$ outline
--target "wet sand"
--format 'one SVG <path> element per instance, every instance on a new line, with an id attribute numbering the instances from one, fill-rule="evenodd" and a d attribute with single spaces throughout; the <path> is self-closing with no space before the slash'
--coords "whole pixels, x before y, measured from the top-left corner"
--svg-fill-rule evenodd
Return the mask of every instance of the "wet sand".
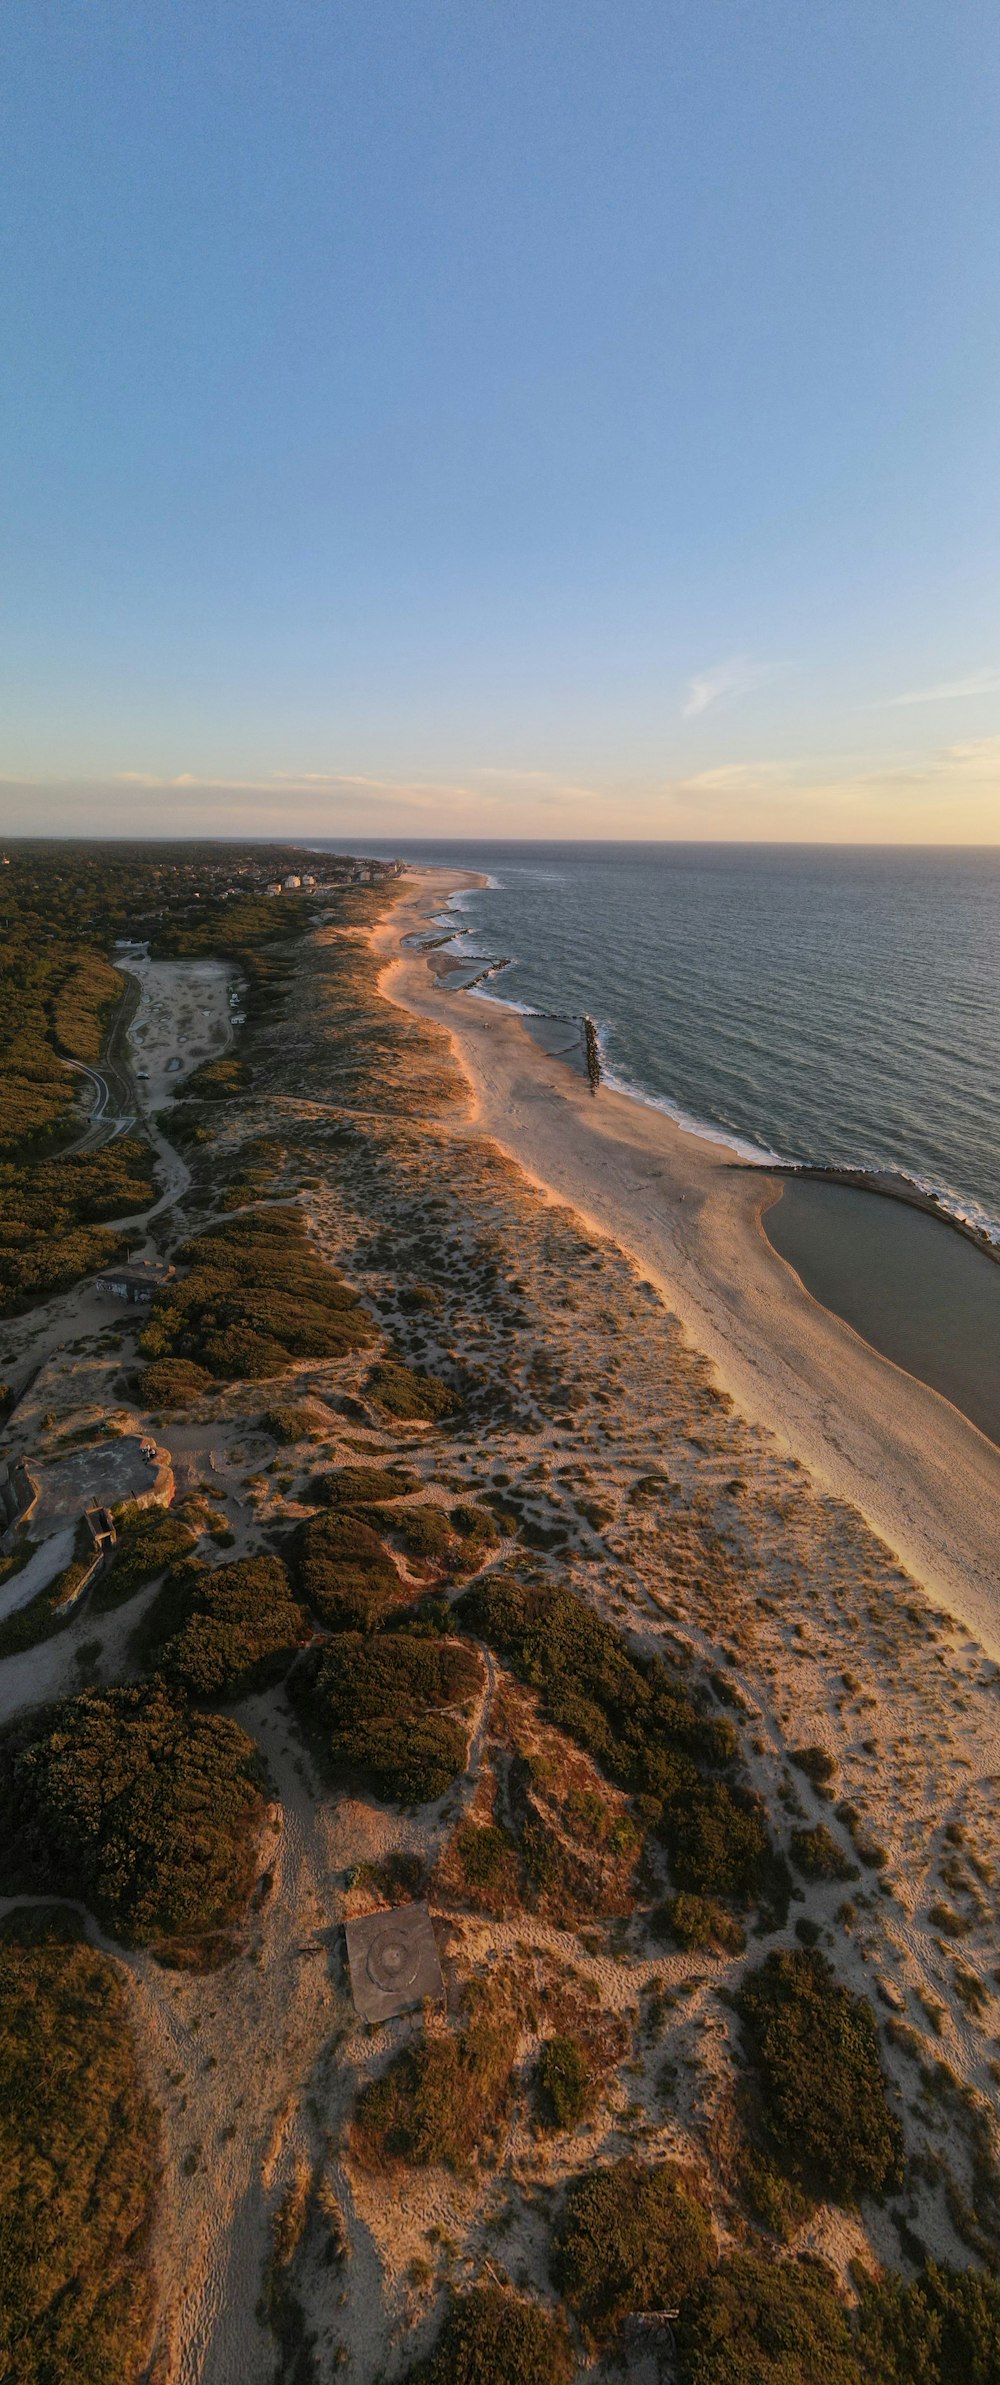
<path id="1" fill-rule="evenodd" d="M 821 1306 L 769 1242 L 761 1217 L 780 1189 L 780 1179 L 741 1165 L 725 1145 L 689 1134 L 654 1109 L 603 1087 L 595 1099 L 575 1069 L 540 1047 L 515 1012 L 435 984 L 435 957 L 399 944 L 428 925 L 451 891 L 476 882 L 471 873 L 416 873 L 374 939 L 386 963 L 381 990 L 402 1006 L 448 1031 L 471 1088 L 467 1117 L 451 1131 L 487 1134 L 520 1164 L 535 1184 L 614 1240 L 657 1288 L 749 1419 L 773 1431 L 781 1448 L 807 1465 L 818 1487 L 856 1505 L 911 1572 L 996 1654 L 1000 1652 L 1000 1451 L 941 1395 L 871 1348 L 848 1323 Z"/>

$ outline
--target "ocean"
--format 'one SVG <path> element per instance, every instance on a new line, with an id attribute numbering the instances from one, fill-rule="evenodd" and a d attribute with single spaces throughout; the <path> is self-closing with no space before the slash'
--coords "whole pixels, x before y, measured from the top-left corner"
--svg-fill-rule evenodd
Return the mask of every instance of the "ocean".
<path id="1" fill-rule="evenodd" d="M 484 872 L 490 885 L 457 897 L 452 909 L 460 952 L 482 969 L 493 959 L 509 963 L 480 990 L 529 1011 L 594 1017 L 608 1081 L 754 1157 L 900 1171 L 1000 1242 L 1000 849 L 856 848 L 678 844 L 504 843 L 357 839 L 327 845 Z"/>

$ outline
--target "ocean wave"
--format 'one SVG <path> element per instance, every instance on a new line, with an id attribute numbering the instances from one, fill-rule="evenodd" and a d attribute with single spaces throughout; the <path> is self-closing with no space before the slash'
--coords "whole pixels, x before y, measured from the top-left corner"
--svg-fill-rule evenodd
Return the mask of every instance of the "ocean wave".
<path id="1" fill-rule="evenodd" d="M 470 854 L 485 882 L 450 894 L 441 924 L 464 961 L 488 970 L 492 954 L 511 953 L 526 1000 L 481 984 L 472 989 L 526 1019 L 604 1014 L 600 1045 L 606 1085 L 755 1167 L 843 1172 L 859 1183 L 881 1174 L 933 1202 L 938 1214 L 1000 1248 L 1000 1184 L 989 1120 L 1000 1081 L 987 1027 L 1000 985 L 979 881 L 972 902 L 966 875 L 955 863 L 899 863 L 906 902 L 897 901 L 897 866 L 856 856 L 809 864 L 807 888 L 800 859 L 711 852 L 647 854 L 617 847 L 599 855 L 518 852 L 511 868 L 498 850 L 490 873 Z M 927 980 L 927 947 L 958 954 L 944 979 Z"/>
<path id="2" fill-rule="evenodd" d="M 458 991 L 467 991 L 475 998 L 491 1002 L 495 1006 L 505 1008 L 523 1017 L 542 1017 L 549 1015 L 534 1005 L 520 1002 L 513 998 L 489 993 L 486 989 L 485 982 L 481 981 L 474 986 L 466 988 L 457 988 Z M 502 965 L 509 966 L 510 962 Z"/>
<path id="3" fill-rule="evenodd" d="M 726 1147 L 747 1164 L 760 1167 L 797 1165 L 763 1146 L 757 1145 L 737 1132 L 695 1117 L 668 1096 L 649 1093 L 607 1066 L 600 1028 L 597 1041 L 601 1052 L 602 1083 L 612 1090 L 631 1100 L 664 1114 L 683 1131 L 699 1139 Z"/>

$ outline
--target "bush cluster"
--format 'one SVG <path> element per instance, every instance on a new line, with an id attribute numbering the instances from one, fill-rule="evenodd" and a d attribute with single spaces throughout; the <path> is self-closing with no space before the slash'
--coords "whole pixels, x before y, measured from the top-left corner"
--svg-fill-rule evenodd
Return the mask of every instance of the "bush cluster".
<path id="1" fill-rule="evenodd" d="M 665 1900 L 651 1915 L 653 1934 L 660 1939 L 669 1940 L 689 1951 L 715 1950 L 734 1955 L 743 1951 L 745 1944 L 745 1930 L 731 1913 L 715 1899 L 687 1892 L 682 1892 Z"/>
<path id="2" fill-rule="evenodd" d="M 407 2385 L 486 2385 L 562 2385 L 570 2385 L 576 2368 L 562 2316 L 525 2301 L 496 2286 L 486 2285 L 452 2296 L 438 2343 L 430 2356 L 408 2372 Z"/>
<path id="3" fill-rule="evenodd" d="M 188 1362 L 222 1382 L 282 1374 L 296 1357 L 339 1358 L 371 1342 L 376 1332 L 371 1319 L 342 1279 L 322 1262 L 310 1242 L 301 1209 L 290 1204 L 235 1218 L 187 1242 L 177 1256 L 189 1272 L 162 1288 L 141 1339 L 142 1349 L 153 1363 L 145 1385 L 151 1406 L 164 1399 L 158 1369 L 165 1360 Z"/>
<path id="4" fill-rule="evenodd" d="M 792 2261 L 769 2262 L 748 2252 L 738 2252 L 694 2289 L 684 2304 L 677 2336 L 682 2385 L 862 2385 L 849 2325 L 830 2279 L 822 2273 Z"/>
<path id="5" fill-rule="evenodd" d="M 264 1430 L 283 1446 L 293 1445 L 316 1436 L 322 1429 L 314 1411 L 306 1405 L 289 1402 L 277 1404 L 267 1409 L 260 1419 Z"/>
<path id="6" fill-rule="evenodd" d="M 544 2126 L 562 2131 L 573 2130 L 592 2114 L 597 2100 L 597 2077 L 585 2046 L 575 2036 L 561 2035 L 547 2040 L 542 2046 L 536 2067 L 535 2088 L 538 2113 Z"/>
<path id="7" fill-rule="evenodd" d="M 123 1246 L 123 1238 L 105 1222 L 143 1211 L 153 1198 L 152 1156 L 148 1145 L 131 1136 L 113 1140 L 100 1151 L 26 1163 L 12 1160 L 0 1164 L 0 1314 L 69 1286 L 83 1275 L 106 1265 Z"/>
<path id="8" fill-rule="evenodd" d="M 215 1388 L 213 1376 L 206 1369 L 189 1360 L 167 1357 L 155 1361 L 146 1367 L 142 1380 L 143 1397 L 150 1412 L 162 1409 L 168 1410 L 193 1404 Z"/>
<path id="9" fill-rule="evenodd" d="M 0 1957 L 0 2372 L 18 2385 L 49 2385 L 71 2377 L 76 2385 L 134 2385 L 147 2350 L 153 2308 L 147 2246 L 157 2169 L 157 2122 L 140 2082 L 123 1991 L 112 1963 L 83 1942 L 79 1927 L 46 1927 L 16 1911 L 1 1928 Z"/>
<path id="10" fill-rule="evenodd" d="M 144 1584 L 182 1560 L 195 1545 L 196 1535 L 183 1520 L 160 1507 L 143 1509 L 130 1505 L 116 1516 L 118 1535 L 112 1568 L 95 1585 L 89 1601 L 94 1612 L 105 1612 L 125 1602 Z"/>
<path id="11" fill-rule="evenodd" d="M 311 1633 L 306 1611 L 293 1598 L 287 1570 L 279 1558 L 270 1554 L 210 1567 L 193 1561 L 175 1570 L 158 1599 L 143 1636 L 153 1664 L 173 1687 L 197 1699 L 232 1699 L 260 1689 L 281 1678 Z"/>
<path id="12" fill-rule="evenodd" d="M 512 2067 L 518 2040 L 517 2020 L 503 1995 L 474 1980 L 466 1991 L 466 2017 L 461 2028 L 429 2032 L 403 2048 L 380 2075 L 364 2086 L 356 2102 L 352 2133 L 353 2151 L 366 2166 L 380 2168 L 387 2160 L 462 2170 L 487 2143 L 510 2107 Z"/>
<path id="13" fill-rule="evenodd" d="M 662 1831 L 677 1886 L 699 1894 L 749 1901 L 767 1885 L 773 1863 L 762 1801 L 724 1777 L 735 1761 L 739 1745 L 731 1722 L 703 1714 L 661 1660 L 634 1655 L 623 1638 L 581 1598 L 563 1589 L 523 1585 L 493 1576 L 466 1593 L 456 1608 L 464 1627 L 486 1640 L 541 1697 L 546 1715 L 593 1755 L 619 1785 L 643 1797 L 643 1814 Z"/>
<path id="14" fill-rule="evenodd" d="M 852 2328 L 830 2275 L 811 2263 L 786 2260 L 771 2262 L 748 2252 L 737 2252 L 694 2290 L 684 2303 L 677 2333 L 680 2385 L 993 2385 L 1000 2372 L 1000 2278 L 976 2269 L 954 2271 L 929 2261 L 912 2283 L 886 2272 L 879 2280 L 863 2279 Z"/>
<path id="15" fill-rule="evenodd" d="M 824 1956 L 814 1949 L 773 1952 L 742 1980 L 737 1999 L 747 2050 L 760 2089 L 762 2134 L 780 2167 L 809 2191 L 849 2204 L 865 2193 L 879 2195 L 899 2176 L 903 2133 L 888 2104 L 875 2018 L 869 2003 L 839 1983 Z"/>
<path id="16" fill-rule="evenodd" d="M 379 1535 L 358 1513 L 337 1511 L 310 1519 L 296 1534 L 294 1553 L 296 1578 L 302 1596 L 324 1626 L 335 1631 L 370 1631 L 378 1629 L 393 1609 L 407 1602 L 410 1595 Z"/>
<path id="17" fill-rule="evenodd" d="M 802 1876 L 815 1881 L 851 1881 L 860 1878 L 859 1867 L 846 1856 L 825 1824 L 821 1823 L 811 1828 L 795 1829 L 791 1835 L 790 1851 L 792 1864 Z"/>
<path id="18" fill-rule="evenodd" d="M 456 1413 L 460 1404 L 457 1395 L 439 1378 L 409 1367 L 399 1360 L 387 1359 L 376 1363 L 369 1373 L 366 1388 L 373 1399 L 384 1411 L 400 1421 L 431 1423 Z"/>
<path id="19" fill-rule="evenodd" d="M 679 2170 L 669 2162 L 650 2168 L 628 2156 L 603 2169 L 587 2171 L 570 2185 L 553 2255 L 554 2279 L 575 2312 L 586 2340 L 595 2347 L 609 2342 L 629 2314 L 677 2307 L 712 2267 L 716 2247 L 709 2217 Z"/>
<path id="20" fill-rule="evenodd" d="M 420 1487 L 419 1477 L 402 1468 L 359 1464 L 330 1468 L 314 1477 L 310 1487 L 312 1497 L 325 1507 L 348 1509 L 390 1503 L 416 1492 Z"/>
<path id="21" fill-rule="evenodd" d="M 161 1960 L 206 1965 L 229 1954 L 233 1927 L 244 1911 L 256 1870 L 256 1847 L 264 1811 L 259 1762 L 253 1743 L 231 1719 L 194 1712 L 157 1684 L 90 1692 L 17 1720 L 0 1734 L 0 1894 L 47 1893 L 82 1897 L 111 1937 L 148 1946 Z"/>
<path id="22" fill-rule="evenodd" d="M 862 2378 L 870 2385 L 993 2385 L 1000 2374 L 1000 2279 L 995 2272 L 972 2269 L 956 2271 L 930 2261 L 910 2284 L 891 2274 L 863 2285 L 859 2301 L 858 2334 Z"/>
<path id="23" fill-rule="evenodd" d="M 480 1666 L 472 1652 L 448 1640 L 399 1634 L 362 1635 L 346 1631 L 307 1657 L 292 1678 L 292 1693 L 313 1729 L 331 1770 L 356 1777 L 388 1801 L 416 1806 L 437 1799 L 465 1767 L 469 1727 L 462 1717 L 480 1686 Z"/>

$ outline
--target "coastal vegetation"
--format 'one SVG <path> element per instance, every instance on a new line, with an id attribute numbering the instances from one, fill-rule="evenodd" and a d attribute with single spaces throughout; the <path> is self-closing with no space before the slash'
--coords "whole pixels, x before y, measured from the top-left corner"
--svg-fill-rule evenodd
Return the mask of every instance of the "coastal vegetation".
<path id="1" fill-rule="evenodd" d="M 357 1464 L 327 1469 L 314 1477 L 311 1486 L 311 1495 L 325 1507 L 346 1509 L 361 1508 L 395 1501 L 410 1495 L 420 1488 L 419 1478 L 404 1468 Z"/>
<path id="2" fill-rule="evenodd" d="M 542 2125 L 564 2132 L 574 2129 L 591 2116 L 596 2103 L 598 2082 L 586 2048 L 576 2036 L 559 2036 L 547 2040 L 540 2051 L 535 2076 L 536 2101 Z"/>
<path id="3" fill-rule="evenodd" d="M 300 1357 L 340 1357 L 374 1339 L 376 1329 L 358 1299 L 333 1269 L 326 1267 L 311 1244 L 300 1208 L 274 1205 L 192 1238 L 176 1254 L 184 1274 L 161 1289 L 141 1339 L 142 1352 L 162 1370 L 164 1361 L 179 1362 L 204 1370 L 206 1380 L 229 1381 L 279 1375 Z M 147 1379 L 147 1396 L 156 1403 L 156 1382 L 165 1380 L 161 1372 Z"/>
<path id="4" fill-rule="evenodd" d="M 253 1744 L 233 1721 L 197 1712 L 156 1682 L 139 1687 L 90 1692 L 18 1719 L 0 1734 L 0 1893 L 81 1897 L 110 1936 L 147 1947 L 165 1963 L 202 1967 L 228 1958 L 253 1885 L 264 1806 L 259 1762 Z"/>
<path id="5" fill-rule="evenodd" d="M 773 1875 L 771 1843 L 761 1800 L 730 1780 L 739 1745 L 731 1722 L 705 1714 L 662 1660 L 633 1654 L 624 1638 L 575 1593 L 556 1587 L 527 1585 L 493 1574 L 464 1594 L 455 1611 L 464 1628 L 486 1640 L 541 1697 L 544 1712 L 592 1755 L 619 1785 L 641 1798 L 641 1816 L 663 1836 L 677 1886 L 699 1894 L 748 1903 L 765 1891 Z"/>
<path id="6" fill-rule="evenodd" d="M 422 1423 L 436 1422 L 454 1414 L 460 1405 L 457 1395 L 445 1382 L 419 1369 L 412 1368 L 398 1359 L 387 1358 L 377 1362 L 368 1375 L 366 1387 L 374 1402 L 390 1416 L 403 1422 Z"/>
<path id="7" fill-rule="evenodd" d="M 15 1909 L 0 1925 L 0 2371 L 16 2385 L 136 2385 L 147 2353 L 154 2308 L 148 2247 L 159 2156 L 157 2120 L 142 2084 L 123 1991 L 113 1963 L 86 1943 L 75 1915 L 36 1908 Z"/>
<path id="8" fill-rule="evenodd" d="M 439 1798 L 465 1765 L 469 1730 L 467 1715 L 481 1684 L 481 1665 L 473 1652 L 452 1640 L 392 1633 L 342 1633 L 303 1659 L 292 1680 L 291 1690 L 331 1771 L 355 1777 L 388 1801 L 417 1806 Z"/>
<path id="9" fill-rule="evenodd" d="M 818 1881 L 851 1881 L 860 1878 L 859 1867 L 844 1853 L 825 1824 L 821 1823 L 810 1828 L 793 1829 L 790 1843 L 790 1859 L 795 1869 L 806 1879 Z"/>
<path id="10" fill-rule="evenodd" d="M 1000 2278 L 994 2269 L 953 2269 L 929 2260 L 909 2283 L 887 2271 L 877 2280 L 862 2280 L 858 2313 L 858 2336 L 862 2377 L 873 2385 L 992 2385 L 1000 2365 Z"/>
<path id="11" fill-rule="evenodd" d="M 889 2104 L 872 2006 L 837 1979 L 828 1960 L 815 1948 L 770 1953 L 762 1964 L 745 1974 L 736 1996 L 747 2052 L 760 2093 L 760 2126 L 765 2143 L 783 2170 L 809 2193 L 850 2204 L 863 2194 L 880 2195 L 899 2178 L 903 2152 L 902 2129 Z"/>
<path id="12" fill-rule="evenodd" d="M 152 1154 L 147 1144 L 133 1135 L 114 1140 L 98 1151 L 69 1153 L 58 1159 L 0 1161 L 0 1314 L 12 1314 L 30 1303 L 67 1288 L 82 1275 L 95 1271 L 123 1252 L 123 1238 L 108 1221 L 143 1211 L 154 1197 Z"/>
<path id="13" fill-rule="evenodd" d="M 647 2166 L 627 2156 L 604 2169 L 588 2170 L 570 2185 L 556 2240 L 553 2267 L 557 2284 L 574 2311 L 586 2341 L 595 2348 L 610 2342 L 628 2314 L 676 2308 L 714 2263 L 715 2245 L 710 2218 L 687 2177 L 672 2163 Z"/>
<path id="14" fill-rule="evenodd" d="M 491 2385 L 570 2385 L 576 2368 L 563 2315 L 529 2302 L 497 2286 L 486 2284 L 451 2296 L 441 2334 L 432 2353 L 408 2372 L 406 2385 L 482 2385 L 487 2378 Z"/>
<path id="15" fill-rule="evenodd" d="M 141 1632 L 148 1664 L 162 1674 L 172 1689 L 200 1701 L 229 1701 L 265 1687 L 281 1678 L 311 1634 L 306 1611 L 294 1600 L 286 1567 L 276 1555 L 266 1555 L 213 1566 L 192 1560 L 174 1568 Z"/>
<path id="16" fill-rule="evenodd" d="M 380 1536 L 361 1515 L 350 1510 L 315 1516 L 299 1528 L 294 1540 L 294 1562 L 300 1594 L 314 1615 L 329 1631 L 370 1632 L 380 1628 L 394 1610 L 408 1603 L 412 1593 L 402 1581 Z"/>
<path id="17" fill-rule="evenodd" d="M 143 1585 L 176 1564 L 192 1550 L 197 1537 L 192 1527 L 179 1515 L 157 1506 L 142 1508 L 128 1503 L 116 1513 L 117 1538 L 111 1569 L 96 1582 L 90 1596 L 91 1611 L 101 1614 L 126 1602 Z"/>
<path id="18" fill-rule="evenodd" d="M 693 2288 L 683 2303 L 677 2335 L 682 2385 L 861 2385 L 861 2374 L 847 2317 L 830 2278 L 822 2270 L 792 2261 L 774 2261 L 740 2250 Z"/>
<path id="19" fill-rule="evenodd" d="M 356 2102 L 351 2133 L 352 2151 L 364 2167 L 380 2169 L 387 2163 L 404 2162 L 415 2167 L 443 2166 L 460 2173 L 476 2155 L 487 2154 L 512 2098 L 512 2069 L 520 2030 L 514 2008 L 502 1989 L 474 1979 L 466 1988 L 464 2013 L 460 2027 L 430 2030 L 396 2054 L 382 2073 L 363 2087 Z"/>

